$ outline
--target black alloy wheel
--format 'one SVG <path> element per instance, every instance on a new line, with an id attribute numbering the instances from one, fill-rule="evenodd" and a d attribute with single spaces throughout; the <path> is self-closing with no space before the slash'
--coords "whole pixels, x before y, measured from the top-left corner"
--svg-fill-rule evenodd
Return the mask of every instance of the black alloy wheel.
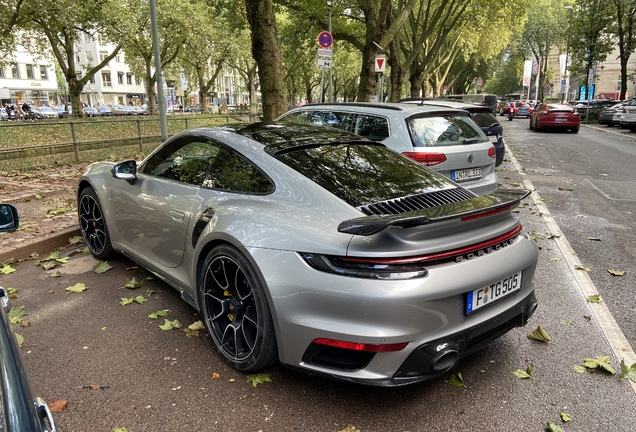
<path id="1" fill-rule="evenodd" d="M 235 247 L 224 245 L 214 248 L 206 259 L 201 280 L 202 296 L 201 308 L 206 326 L 213 339 L 217 349 L 227 362 L 235 368 L 242 371 L 255 371 L 277 361 L 277 349 L 272 318 L 262 286 L 247 259 Z"/>
<path id="2" fill-rule="evenodd" d="M 80 194 L 78 209 L 79 224 L 82 235 L 89 249 L 94 256 L 99 259 L 106 259 L 112 255 L 113 249 L 101 206 L 94 190 L 90 187 L 82 190 Z"/>

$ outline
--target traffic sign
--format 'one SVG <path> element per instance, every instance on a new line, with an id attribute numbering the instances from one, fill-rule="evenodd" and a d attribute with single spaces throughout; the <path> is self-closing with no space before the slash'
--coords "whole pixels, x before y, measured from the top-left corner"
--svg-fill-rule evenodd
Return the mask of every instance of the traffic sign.
<path id="1" fill-rule="evenodd" d="M 380 73 L 384 73 L 386 69 L 386 56 L 384 55 L 376 55 L 375 58 L 375 72 Z"/>
<path id="2" fill-rule="evenodd" d="M 481 76 L 479 76 L 476 81 L 476 86 L 480 87 L 481 89 L 481 85 L 482 86 L 484 82 Z"/>
<path id="3" fill-rule="evenodd" d="M 318 48 L 318 57 L 328 58 L 332 58 L 333 54 L 333 50 L 332 49 Z"/>
<path id="4" fill-rule="evenodd" d="M 325 48 L 329 48 L 331 47 L 333 42 L 333 38 L 330 32 L 324 31 L 319 34 L 318 38 L 318 42 L 321 47 Z"/>
<path id="5" fill-rule="evenodd" d="M 318 58 L 317 62 L 317 66 L 321 68 L 330 68 L 331 66 L 331 59 Z"/>

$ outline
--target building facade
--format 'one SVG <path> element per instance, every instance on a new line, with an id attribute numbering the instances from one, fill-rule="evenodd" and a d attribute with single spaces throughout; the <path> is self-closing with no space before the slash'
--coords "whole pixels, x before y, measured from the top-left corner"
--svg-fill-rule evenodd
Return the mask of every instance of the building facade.
<path id="1" fill-rule="evenodd" d="M 59 91 L 53 60 L 51 56 L 43 58 L 33 56 L 19 45 L 13 55 L 12 62 L 5 66 L 0 66 L 0 97 L 2 105 L 7 104 L 21 105 L 25 103 L 36 106 L 48 106 L 54 104 L 53 93 Z"/>

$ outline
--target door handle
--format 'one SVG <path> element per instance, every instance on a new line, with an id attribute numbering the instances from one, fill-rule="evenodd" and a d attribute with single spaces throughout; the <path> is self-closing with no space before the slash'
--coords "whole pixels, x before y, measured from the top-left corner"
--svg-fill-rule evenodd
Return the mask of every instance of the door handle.
<path id="1" fill-rule="evenodd" d="M 183 222 L 183 221 L 185 217 L 185 213 L 173 210 L 169 210 L 168 213 L 172 219 L 178 222 Z"/>

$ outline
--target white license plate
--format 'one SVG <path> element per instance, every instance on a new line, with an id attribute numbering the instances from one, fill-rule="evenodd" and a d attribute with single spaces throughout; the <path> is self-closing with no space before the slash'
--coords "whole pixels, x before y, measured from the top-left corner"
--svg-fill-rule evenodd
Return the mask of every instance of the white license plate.
<path id="1" fill-rule="evenodd" d="M 496 136 L 489 136 L 489 138 L 491 142 L 496 144 L 498 141 L 498 137 Z"/>
<path id="2" fill-rule="evenodd" d="M 467 296 L 466 315 L 512 293 L 521 289 L 522 272 L 519 272 L 511 276 L 485 287 L 469 292 Z"/>
<path id="3" fill-rule="evenodd" d="M 557 117 L 556 119 L 555 117 L 555 122 L 566 122 L 567 120 L 567 118 L 561 118 Z"/>
<path id="4" fill-rule="evenodd" d="M 452 173 L 452 180 L 458 182 L 476 179 L 481 179 L 481 168 L 475 168 L 473 169 L 454 171 Z"/>

